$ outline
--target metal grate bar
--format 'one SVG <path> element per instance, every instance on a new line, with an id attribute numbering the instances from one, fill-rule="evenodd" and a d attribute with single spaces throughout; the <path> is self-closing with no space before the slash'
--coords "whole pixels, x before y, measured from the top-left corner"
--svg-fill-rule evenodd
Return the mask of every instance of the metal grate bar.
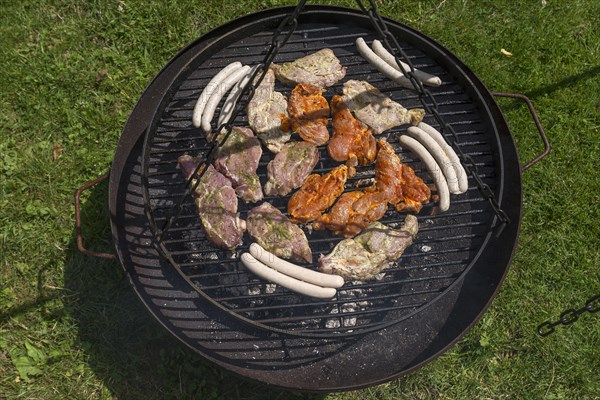
<path id="1" fill-rule="evenodd" d="M 269 329 L 322 334 L 326 336 L 332 333 L 350 334 L 383 326 L 389 313 L 394 321 L 410 316 L 451 288 L 464 273 L 486 237 L 491 220 L 491 208 L 471 180 L 468 192 L 453 199 L 451 211 L 443 214 L 425 215 L 436 211 L 435 204 L 426 205 L 418 218 L 420 223 L 419 236 L 398 262 L 386 269 L 383 279 L 354 285 L 347 283 L 331 301 L 316 301 L 302 297 L 278 287 L 271 293 L 267 293 L 265 282 L 256 278 L 239 264 L 237 257 L 248 247 L 239 247 L 235 253 L 215 249 L 206 238 L 190 197 L 180 203 L 181 211 L 176 220 L 161 237 L 161 244 L 174 262 L 177 269 L 196 289 L 231 313 L 253 321 Z M 212 148 L 200 130 L 191 127 L 191 113 L 199 93 L 216 72 L 234 59 L 250 64 L 258 63 L 266 54 L 265 43 L 272 33 L 264 32 L 236 42 L 211 56 L 209 61 L 196 68 L 171 91 L 147 148 L 144 170 L 153 222 L 161 225 L 169 220 L 175 206 L 185 193 L 186 185 L 176 164 L 177 157 L 182 154 L 205 155 Z M 497 177 L 494 164 L 494 151 L 490 143 L 488 127 L 477 104 L 449 72 L 420 49 L 402 44 L 413 65 L 439 76 L 445 81 L 441 87 L 431 89 L 439 115 L 452 126 L 461 147 L 479 169 L 479 177 L 494 188 Z M 370 31 L 361 31 L 354 27 L 338 28 L 307 25 L 292 35 L 285 47 L 278 50 L 277 62 L 290 61 L 324 47 L 333 49 L 348 69 L 346 79 L 365 79 L 409 109 L 417 107 L 422 97 L 388 80 L 356 54 L 354 39 L 361 36 L 371 39 L 376 36 Z M 325 232 L 308 236 L 315 254 L 328 252 L 334 244 L 343 239 Z M 420 162 L 410 153 L 397 148 L 399 156 L 431 185 L 431 178 Z M 335 164 L 327 160 L 325 148 L 320 147 L 321 159 L 313 173 L 325 173 Z M 359 180 L 374 176 L 372 168 L 358 169 L 359 174 L 348 181 L 348 187 Z M 387 224 L 399 224 L 404 216 L 389 210 L 381 221 Z M 266 177 L 265 166 L 272 156 L 265 152 L 259 167 L 261 181 Z M 389 131 L 389 143 L 396 144 L 404 126 Z M 365 306 L 348 312 L 341 312 L 344 305 L 354 302 L 366 302 Z M 286 199 L 277 199 L 275 206 L 285 212 Z M 327 322 L 334 320 L 340 322 L 337 328 L 324 328 Z M 254 205 L 240 204 L 241 216 Z M 342 89 L 339 84 L 327 90 L 330 95 Z M 238 116 L 239 123 L 247 123 L 243 110 Z M 277 89 L 288 96 L 290 89 L 277 85 Z M 355 326 L 346 326 L 349 317 L 355 319 Z M 249 49 L 240 56 L 239 48 Z M 425 120 L 436 125 L 428 115 Z M 423 245 L 431 247 L 428 251 L 422 250 Z M 325 311 L 338 310 L 337 315 Z M 356 291 L 365 292 L 357 298 Z M 276 198 L 266 197 L 271 203 Z"/>

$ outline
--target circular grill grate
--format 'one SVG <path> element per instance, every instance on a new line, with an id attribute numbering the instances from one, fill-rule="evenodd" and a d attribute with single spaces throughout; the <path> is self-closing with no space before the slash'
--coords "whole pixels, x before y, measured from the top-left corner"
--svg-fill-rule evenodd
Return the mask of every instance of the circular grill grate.
<path id="1" fill-rule="evenodd" d="M 470 179 L 470 189 L 464 194 L 452 197 L 450 211 L 438 215 L 436 203 L 426 205 L 418 216 L 420 229 L 414 243 L 401 258 L 377 279 L 366 282 L 347 282 L 334 298 L 326 301 L 311 299 L 262 281 L 247 271 L 238 260 L 252 242 L 246 232 L 243 244 L 233 252 L 220 250 L 206 240 L 191 196 L 184 200 L 181 213 L 161 239 L 162 252 L 192 287 L 219 307 L 245 321 L 273 331 L 320 337 L 360 334 L 399 322 L 418 312 L 458 284 L 485 245 L 494 219 L 494 212 Z M 256 32 L 241 39 L 222 38 L 204 51 L 177 78 L 166 93 L 147 134 L 143 164 L 146 204 L 152 226 L 161 227 L 174 213 L 185 192 L 185 180 L 177 166 L 177 158 L 184 154 L 206 157 L 210 145 L 204 138 L 204 133 L 191 125 L 192 109 L 202 89 L 217 72 L 232 61 L 253 65 L 263 60 L 273 32 L 263 25 Z M 393 29 L 401 31 L 402 46 L 417 68 L 438 75 L 444 83 L 441 87 L 431 89 L 443 117 L 457 132 L 461 148 L 476 161 L 481 177 L 495 191 L 500 178 L 497 174 L 495 129 L 474 89 L 464 85 L 466 80 L 433 49 L 419 46 L 423 38 L 397 24 L 392 24 Z M 346 23 L 319 21 L 319 17 L 303 15 L 296 31 L 275 59 L 277 63 L 291 61 L 326 47 L 331 48 L 347 70 L 346 77 L 323 94 L 328 99 L 341 92 L 342 83 L 349 79 L 366 80 L 409 109 L 419 107 L 419 99 L 413 91 L 399 87 L 372 68 L 355 50 L 354 40 L 362 36 L 369 43 L 376 38 L 368 26 L 349 19 Z M 404 161 L 431 186 L 432 180 L 420 161 L 398 146 L 398 135 L 406 130 L 405 126 L 384 133 Z M 315 259 L 314 268 L 319 254 L 327 254 L 342 238 L 327 232 L 309 232 L 305 229 Z M 328 157 L 325 146 L 321 146 L 319 162 L 313 172 L 323 173 L 339 165 Z M 405 216 L 390 209 L 380 222 L 398 228 Z M 355 177 L 348 180 L 347 189 L 351 189 L 357 180 L 374 176 L 372 167 L 359 168 Z M 266 183 L 266 165 L 274 155 L 264 150 L 258 172 L 262 184 Z M 264 198 L 285 213 L 289 196 Z M 241 219 L 255 205 L 239 201 Z M 246 114 L 241 112 L 234 125 L 247 126 Z M 292 88 L 277 84 L 276 89 L 288 97 Z M 426 115 L 425 121 L 435 126 L 433 119 Z"/>

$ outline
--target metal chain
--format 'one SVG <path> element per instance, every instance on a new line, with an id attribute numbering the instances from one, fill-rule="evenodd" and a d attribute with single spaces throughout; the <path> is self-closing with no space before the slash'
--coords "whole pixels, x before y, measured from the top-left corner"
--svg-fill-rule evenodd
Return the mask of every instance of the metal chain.
<path id="1" fill-rule="evenodd" d="M 441 132 L 451 146 L 456 152 L 459 158 L 466 170 L 475 181 L 477 187 L 484 198 L 488 201 L 497 217 L 500 222 L 495 230 L 496 236 L 499 236 L 504 228 L 510 221 L 509 217 L 500 207 L 492 190 L 483 180 L 479 175 L 478 168 L 473 158 L 463 152 L 458 143 L 458 137 L 452 126 L 446 123 L 438 110 L 438 104 L 431 92 L 423 86 L 422 82 L 414 76 L 415 69 L 411 61 L 402 48 L 393 34 L 389 31 L 383 18 L 379 13 L 373 0 L 369 0 L 370 10 L 366 7 L 362 0 L 356 0 L 356 2 L 365 15 L 368 16 L 379 37 L 385 46 L 393 55 L 402 73 L 409 79 L 419 96 L 419 100 L 427 113 L 432 114 L 441 127 Z M 410 69 L 405 69 L 398 56 L 398 52 Z"/>
<path id="2" fill-rule="evenodd" d="M 298 26 L 298 16 L 306 4 L 306 0 L 301 0 L 290 15 L 283 19 L 273 34 L 270 47 L 265 56 L 262 62 L 257 65 L 248 82 L 243 88 L 240 96 L 233 111 L 228 120 L 223 123 L 217 128 L 217 132 L 222 133 L 220 140 L 214 140 L 208 152 L 205 163 L 201 163 L 197 166 L 187 182 L 185 191 L 178 203 L 176 213 L 169 218 L 155 235 L 160 243 L 175 220 L 177 220 L 181 214 L 183 208 L 183 204 L 189 195 L 195 191 L 208 168 L 201 168 L 205 165 L 208 166 L 217 158 L 218 148 L 224 145 L 231 133 L 233 126 L 233 122 L 243 108 L 253 97 L 256 89 L 263 80 L 270 66 L 273 62 L 279 51 L 288 41 L 291 36 Z M 245 97 L 247 101 L 242 101 Z M 194 184 L 191 183 L 195 180 Z"/>
<path id="3" fill-rule="evenodd" d="M 540 336 L 545 337 L 555 332 L 555 327 L 559 325 L 569 325 L 578 320 L 580 315 L 586 312 L 594 313 L 600 310 L 600 293 L 588 299 L 584 306 L 578 309 L 574 309 L 570 308 L 563 311 L 558 320 L 554 322 L 546 321 L 541 324 L 537 327 L 537 331 Z"/>
<path id="4" fill-rule="evenodd" d="M 475 181 L 478 188 L 483 197 L 490 203 L 500 223 L 496 228 L 496 236 L 499 236 L 504 228 L 510 221 L 507 215 L 500 207 L 491 188 L 483 180 L 479 175 L 477 165 L 472 157 L 464 153 L 458 144 L 458 136 L 452 127 L 445 122 L 438 110 L 438 104 L 431 92 L 415 77 L 413 64 L 399 44 L 395 37 L 388 29 L 373 0 L 369 0 L 370 9 L 366 8 L 362 0 L 355 0 L 359 7 L 365 15 L 369 17 L 375 30 L 386 47 L 392 53 L 403 74 L 410 80 L 419 96 L 420 101 L 425 111 L 433 115 L 436 120 L 449 143 L 456 152 L 464 167 Z M 177 212 L 168 219 L 156 234 L 160 242 L 174 221 L 178 219 L 182 211 L 184 201 L 198 186 L 202 177 L 208 168 L 201 168 L 213 162 L 217 155 L 218 148 L 224 144 L 229 136 L 233 127 L 233 122 L 246 103 L 241 99 L 245 98 L 249 101 L 264 78 L 269 68 L 282 46 L 284 46 L 298 26 L 298 16 L 306 4 L 306 0 L 300 0 L 292 13 L 283 20 L 273 34 L 270 47 L 263 60 L 254 71 L 251 78 L 242 90 L 242 93 L 230 118 L 217 128 L 217 132 L 226 131 L 219 142 L 214 141 L 208 152 L 206 162 L 198 165 L 187 182 L 186 189 L 177 206 Z M 394 49 L 397 49 L 409 67 L 409 71 L 405 69 Z M 390 41 L 394 46 L 390 46 Z M 256 79 L 260 72 L 260 77 Z"/>

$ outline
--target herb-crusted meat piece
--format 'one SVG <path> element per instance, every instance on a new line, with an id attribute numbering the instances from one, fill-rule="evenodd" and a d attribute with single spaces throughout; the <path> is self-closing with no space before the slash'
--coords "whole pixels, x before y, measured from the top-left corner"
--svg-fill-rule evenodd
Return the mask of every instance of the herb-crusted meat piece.
<path id="1" fill-rule="evenodd" d="M 260 246 L 279 257 L 300 262 L 312 263 L 312 253 L 305 235 L 301 228 L 294 224 L 282 213 L 276 208 L 270 204 L 265 202 L 259 206 L 255 207 L 248 212 L 247 219 L 248 232 Z"/>
<path id="2" fill-rule="evenodd" d="M 260 158 L 262 154 L 262 149 L 259 141 L 254 135 L 251 129 L 240 127 L 233 127 L 231 132 L 225 143 L 219 148 L 217 157 L 214 163 L 216 169 L 231 180 L 236 193 L 241 198 L 246 202 L 256 202 L 262 200 L 263 196 L 261 185 L 256 171 L 258 167 Z"/>
<path id="3" fill-rule="evenodd" d="M 330 254 L 319 258 L 319 270 L 326 273 L 335 274 L 351 280 L 364 280 L 371 279 L 382 271 L 393 261 L 397 260 L 412 242 L 418 231 L 418 222 L 416 217 L 412 215 L 407 215 L 403 225 L 400 230 L 396 230 L 377 222 L 370 224 L 362 233 L 351 239 L 345 239 L 338 243 Z"/>
<path id="4" fill-rule="evenodd" d="M 342 66 L 339 60 L 331 49 L 326 48 L 291 62 L 285 63 L 282 65 L 273 65 L 277 78 L 283 83 L 287 85 L 293 86 L 299 83 L 304 83 L 311 84 L 320 88 L 332 86 L 346 75 L 346 68 Z"/>
<path id="5" fill-rule="evenodd" d="M 283 94 L 274 90 L 275 86 L 275 77 L 272 69 L 269 69 L 260 85 L 256 89 L 254 95 L 248 104 L 247 111 L 248 121 L 250 126 L 260 139 L 270 151 L 276 153 L 280 151 L 284 143 L 288 142 L 291 136 L 288 125 L 287 101 Z"/>
<path id="6" fill-rule="evenodd" d="M 268 180 L 264 187 L 264 194 L 271 196 L 284 196 L 302 185 L 318 161 L 319 158 L 316 146 L 315 145 L 302 141 L 300 142 L 293 142 L 285 144 L 282 149 L 267 166 Z"/>
<path id="7" fill-rule="evenodd" d="M 343 99 L 349 108 L 359 120 L 371 128 L 375 134 L 380 134 L 386 130 L 404 124 L 409 124 L 416 125 L 422 121 L 425 111 L 421 108 L 408 110 L 400 104 L 392 100 L 366 81 L 350 80 L 344 83 L 343 92 Z"/>
<path id="8" fill-rule="evenodd" d="M 245 221 L 239 218 L 237 211 L 238 200 L 230 180 L 216 170 L 211 164 L 207 168 L 193 194 L 199 217 L 207 238 L 210 242 L 223 249 L 232 250 L 240 244 L 246 227 Z M 187 154 L 178 158 L 178 162 L 184 176 L 189 180 L 199 162 Z M 195 185 L 195 178 L 190 184 Z M 205 164 L 201 169 L 206 168 Z"/>

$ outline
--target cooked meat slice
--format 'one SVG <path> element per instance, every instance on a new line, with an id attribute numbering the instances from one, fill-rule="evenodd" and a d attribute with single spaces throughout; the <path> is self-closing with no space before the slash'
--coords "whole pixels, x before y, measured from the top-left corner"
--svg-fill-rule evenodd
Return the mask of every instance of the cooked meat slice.
<path id="1" fill-rule="evenodd" d="M 273 71 L 269 69 L 260 85 L 256 89 L 254 95 L 248 104 L 247 113 L 249 125 L 269 150 L 275 153 L 279 152 L 284 143 L 288 142 L 291 136 L 288 125 L 287 102 L 285 97 L 281 93 L 274 90 L 275 84 L 275 77 Z"/>
<path id="2" fill-rule="evenodd" d="M 216 170 L 211 164 L 207 168 L 193 194 L 199 217 L 208 240 L 220 248 L 230 250 L 238 246 L 241 242 L 243 233 L 246 228 L 246 222 L 240 218 L 237 212 L 238 200 L 230 180 Z M 185 155 L 178 158 L 178 162 L 184 176 L 189 180 L 199 162 L 189 156 Z M 190 184 L 195 185 L 195 178 Z"/>
<path id="3" fill-rule="evenodd" d="M 376 191 L 363 190 L 344 193 L 333 206 L 329 213 L 323 215 L 312 225 L 316 230 L 326 229 L 330 230 L 345 237 L 352 237 L 360 232 L 371 223 L 382 218 L 387 209 L 387 198 L 385 193 Z"/>
<path id="4" fill-rule="evenodd" d="M 309 84 L 299 83 L 290 94 L 288 109 L 290 120 L 292 130 L 298 132 L 302 139 L 318 146 L 325 144 L 329 139 L 329 134 L 327 128 L 329 113 L 329 106 L 326 99 L 322 96 L 323 90 L 316 86 Z"/>
<path id="5" fill-rule="evenodd" d="M 375 166 L 375 184 L 361 191 L 348 192 L 343 194 L 334 205 L 328 214 L 322 215 L 313 225 L 315 229 L 328 229 L 337 234 L 341 234 L 346 237 L 354 236 L 371 223 L 380 219 L 386 212 L 388 203 L 394 206 L 397 211 L 410 211 L 419 212 L 424 204 L 429 202 L 431 193 L 429 188 L 414 172 L 410 167 L 402 163 L 391 145 L 386 140 L 378 140 L 379 149 Z"/>
<path id="6" fill-rule="evenodd" d="M 263 198 L 262 188 L 256 171 L 258 167 L 260 158 L 262 154 L 262 149 L 259 141 L 254 135 L 251 129 L 240 127 L 233 127 L 231 132 L 225 143 L 219 148 L 217 157 L 214 163 L 216 169 L 231 180 L 236 193 L 241 198 L 246 202 L 257 202 Z"/>
<path id="7" fill-rule="evenodd" d="M 359 120 L 370 127 L 375 134 L 379 134 L 388 129 L 404 124 L 409 124 L 416 125 L 422 120 L 425 113 L 423 109 L 416 109 L 408 110 L 400 104 L 392 100 L 366 81 L 350 80 L 344 83 L 343 92 L 344 94 L 343 99 L 350 109 Z"/>
<path id="8" fill-rule="evenodd" d="M 351 280 L 369 280 L 386 268 L 389 263 L 398 259 L 412 242 L 418 231 L 418 222 L 416 217 L 412 215 L 407 215 L 403 225 L 400 230 L 396 230 L 377 222 L 372 223 L 361 233 L 352 239 L 345 239 L 338 243 L 330 254 L 319 258 L 319 270 L 326 273 L 335 274 Z"/>
<path id="9" fill-rule="evenodd" d="M 376 141 L 368 127 L 363 124 L 354 117 L 344 102 L 341 96 L 336 95 L 332 98 L 331 105 L 333 116 L 333 135 L 327 147 L 329 155 L 336 161 L 347 161 L 349 166 L 353 167 L 357 165 L 367 165 L 373 162 L 376 156 Z M 350 175 L 354 175 L 351 171 Z"/>
<path id="10" fill-rule="evenodd" d="M 265 202 L 259 206 L 255 207 L 248 212 L 247 219 L 248 232 L 254 239 L 254 240 L 266 250 L 280 257 L 300 262 L 312 263 L 312 253 L 305 235 L 301 228 L 294 224 L 282 213 L 276 208 L 270 204 Z"/>
<path id="11" fill-rule="evenodd" d="M 375 189 L 386 193 L 388 198 L 388 202 L 395 207 L 397 211 L 412 211 L 417 213 L 421 210 L 422 206 L 430 201 L 431 191 L 421 178 L 416 175 L 411 167 L 402 163 L 400 159 L 396 154 L 392 146 L 385 140 L 382 139 L 378 141 L 378 153 L 375 168 Z"/>
<path id="12" fill-rule="evenodd" d="M 268 180 L 264 187 L 264 194 L 271 196 L 279 195 L 284 196 L 302 185 L 318 161 L 319 158 L 317 148 L 312 144 L 303 141 L 284 144 L 282 149 L 267 166 Z"/>
<path id="13" fill-rule="evenodd" d="M 339 60 L 331 49 L 325 48 L 314 53 L 282 65 L 272 65 L 277 77 L 282 83 L 292 86 L 301 83 L 306 83 L 321 87 L 328 87 L 333 85 L 344 77 L 346 72 L 346 68 L 342 66 Z"/>
<path id="14" fill-rule="evenodd" d="M 288 203 L 288 210 L 294 222 L 298 222 L 305 223 L 316 220 L 326 209 L 330 207 L 343 192 L 348 175 L 348 167 L 343 164 L 323 175 L 313 174 L 308 177 L 300 189 L 292 195 Z"/>

